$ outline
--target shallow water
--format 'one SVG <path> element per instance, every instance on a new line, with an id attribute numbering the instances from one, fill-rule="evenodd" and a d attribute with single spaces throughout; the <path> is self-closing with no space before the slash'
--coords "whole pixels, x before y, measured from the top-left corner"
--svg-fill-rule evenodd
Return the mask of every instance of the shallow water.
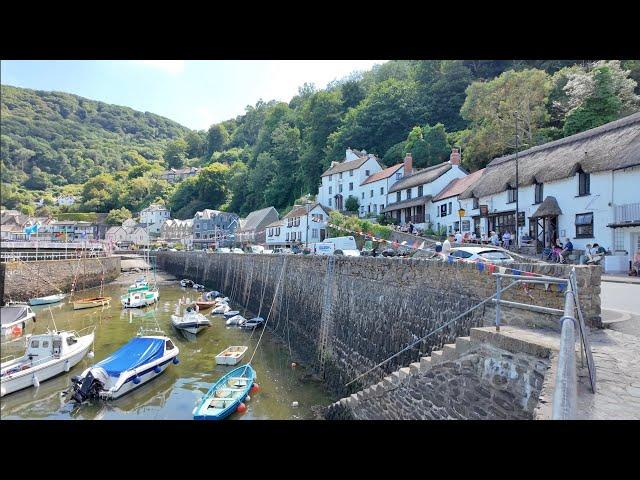
<path id="1" fill-rule="evenodd" d="M 0 414 L 3 419 L 192 419 L 192 409 L 214 381 L 234 367 L 216 365 L 214 356 L 230 345 L 247 345 L 249 349 L 242 363 L 249 360 L 262 330 L 250 332 L 234 327 L 226 327 L 222 316 L 210 316 L 210 310 L 203 311 L 212 321 L 211 327 L 187 338 L 171 327 L 170 318 L 179 299 L 183 297 L 196 298 L 200 295 L 193 290 L 181 288 L 177 282 L 160 285 L 160 300 L 156 305 L 142 309 L 122 309 L 118 299 L 126 289 L 126 285 L 105 285 L 104 294 L 113 297 L 110 307 L 74 311 L 68 303 L 33 308 L 38 322 L 27 327 L 27 333 L 41 333 L 53 327 L 52 315 L 58 329 L 81 329 L 92 325 L 96 327 L 95 359 L 85 358 L 69 372 L 41 383 L 37 389 L 32 387 L 3 397 L 0 401 Z M 117 400 L 75 406 L 61 393 L 69 387 L 71 377 L 79 374 L 87 367 L 105 358 L 135 335 L 142 322 L 143 315 L 151 316 L 155 315 L 160 326 L 180 349 L 179 365 L 172 365 L 159 376 Z M 252 362 L 260 389 L 247 403 L 247 411 L 243 414 L 234 413 L 229 420 L 270 419 L 311 419 L 316 417 L 311 407 L 329 405 L 333 400 L 322 383 L 313 380 L 301 365 L 293 369 L 288 347 L 266 330 Z M 10 343 L 2 342 L 2 356 L 23 353 L 24 341 L 18 340 Z M 98 293 L 92 289 L 79 295 L 90 296 Z M 243 308 L 237 304 L 231 306 L 243 313 Z M 297 407 L 292 407 L 292 402 L 299 402 Z"/>

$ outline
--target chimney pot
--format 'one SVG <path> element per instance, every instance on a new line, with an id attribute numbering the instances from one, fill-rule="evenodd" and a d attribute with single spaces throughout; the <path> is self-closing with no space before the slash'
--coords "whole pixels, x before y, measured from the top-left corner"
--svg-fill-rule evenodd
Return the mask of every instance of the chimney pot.
<path id="1" fill-rule="evenodd" d="M 409 151 L 409 153 L 407 153 L 405 158 L 404 161 L 404 176 L 410 175 L 412 172 L 412 155 Z"/>
<path id="2" fill-rule="evenodd" d="M 460 165 L 461 161 L 461 156 L 459 152 L 458 148 L 452 148 L 452 152 L 450 155 L 450 163 L 453 165 Z"/>

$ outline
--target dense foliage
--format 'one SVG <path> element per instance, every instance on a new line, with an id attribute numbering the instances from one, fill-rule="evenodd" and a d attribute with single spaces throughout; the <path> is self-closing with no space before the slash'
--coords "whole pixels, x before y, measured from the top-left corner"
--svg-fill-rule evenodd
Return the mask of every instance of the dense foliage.
<path id="1" fill-rule="evenodd" d="M 68 95 L 2 87 L 2 120 L 3 206 L 29 209 L 36 195 L 51 207 L 51 195 L 66 190 L 81 195 L 81 203 L 74 210 L 107 212 L 124 207 L 133 213 L 155 201 L 165 201 L 177 218 L 188 218 L 201 208 L 227 209 L 244 216 L 253 210 L 272 205 L 283 213 L 300 195 L 317 193 L 321 173 L 335 160 L 342 160 L 347 146 L 376 154 L 387 167 L 400 161 L 410 151 L 417 169 L 447 160 L 451 147 L 461 147 L 463 165 L 472 170 L 483 167 L 491 159 L 514 151 L 516 119 L 518 124 L 518 148 L 524 149 L 609 122 L 639 109 L 638 84 L 640 61 L 490 61 L 486 60 L 424 61 L 390 61 L 331 83 L 323 90 L 306 83 L 289 103 L 260 100 L 238 117 L 211 126 L 207 131 L 190 131 L 163 118 Z M 157 177 L 163 167 L 205 166 L 199 175 L 172 186 Z"/>

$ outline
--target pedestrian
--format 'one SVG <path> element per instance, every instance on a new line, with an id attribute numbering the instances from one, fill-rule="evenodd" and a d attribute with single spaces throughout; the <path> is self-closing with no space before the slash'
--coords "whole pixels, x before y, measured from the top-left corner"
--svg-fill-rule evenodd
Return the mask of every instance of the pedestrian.
<path id="1" fill-rule="evenodd" d="M 587 263 L 587 261 L 591 259 L 594 253 L 594 248 L 593 250 L 592 244 L 588 243 L 585 248 L 585 253 L 580 256 L 579 262 L 582 266 L 583 265 Z"/>
<path id="2" fill-rule="evenodd" d="M 561 241 L 557 238 L 555 245 L 553 246 L 552 253 L 552 261 L 554 262 L 561 263 L 561 253 L 563 249 L 563 245 Z"/>
<path id="3" fill-rule="evenodd" d="M 573 253 L 573 245 L 569 238 L 566 238 L 566 243 L 563 249 L 561 250 L 560 255 L 560 263 L 566 263 L 566 258 Z"/>
<path id="4" fill-rule="evenodd" d="M 629 275 L 636 276 L 640 276 L 640 249 L 637 249 L 632 262 L 632 265 L 631 270 L 629 274 Z"/>
<path id="5" fill-rule="evenodd" d="M 373 257 L 376 257 L 377 255 L 377 251 L 376 247 L 374 247 L 371 252 Z"/>
<path id="6" fill-rule="evenodd" d="M 500 245 L 500 240 L 496 232 L 495 231 L 491 231 L 489 240 L 492 245 L 496 246 L 496 247 Z"/>
<path id="7" fill-rule="evenodd" d="M 455 236 L 455 241 L 457 244 L 461 244 L 463 239 L 463 237 L 460 231 L 456 231 Z"/>
<path id="8" fill-rule="evenodd" d="M 441 242 L 436 242 L 435 247 L 435 252 L 438 253 L 442 252 L 443 247 Z"/>
<path id="9" fill-rule="evenodd" d="M 503 235 L 503 245 L 505 249 L 509 249 L 511 238 L 511 233 L 507 230 Z"/>
<path id="10" fill-rule="evenodd" d="M 595 250 L 594 254 L 591 257 L 587 262 L 587 264 L 599 264 L 603 257 L 605 256 L 606 250 L 601 246 L 597 243 L 593 243 L 593 247 Z"/>
<path id="11" fill-rule="evenodd" d="M 414 226 L 412 222 L 410 220 L 408 225 L 409 233 L 412 234 L 414 230 Z"/>
<path id="12" fill-rule="evenodd" d="M 453 235 L 449 235 L 445 240 L 442 245 L 442 252 L 445 256 L 449 255 L 451 248 L 451 240 L 453 240 Z"/>

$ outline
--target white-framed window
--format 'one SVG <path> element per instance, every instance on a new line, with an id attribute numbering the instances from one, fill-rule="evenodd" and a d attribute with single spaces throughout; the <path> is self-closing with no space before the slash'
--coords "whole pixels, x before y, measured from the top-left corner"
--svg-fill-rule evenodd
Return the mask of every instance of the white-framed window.
<path id="1" fill-rule="evenodd" d="M 353 170 L 350 170 L 349 172 L 349 176 L 352 177 L 353 175 Z"/>
<path id="2" fill-rule="evenodd" d="M 370 191 L 370 197 L 373 197 L 374 191 L 372 188 Z"/>
<path id="3" fill-rule="evenodd" d="M 332 200 L 330 197 L 328 200 L 328 206 L 330 206 L 331 208 L 332 204 Z"/>
<path id="4" fill-rule="evenodd" d="M 380 195 L 383 195 L 384 193 L 384 187 L 380 187 Z"/>
<path id="5" fill-rule="evenodd" d="M 332 186 L 329 186 L 328 191 L 328 192 L 331 196 L 332 192 Z"/>

